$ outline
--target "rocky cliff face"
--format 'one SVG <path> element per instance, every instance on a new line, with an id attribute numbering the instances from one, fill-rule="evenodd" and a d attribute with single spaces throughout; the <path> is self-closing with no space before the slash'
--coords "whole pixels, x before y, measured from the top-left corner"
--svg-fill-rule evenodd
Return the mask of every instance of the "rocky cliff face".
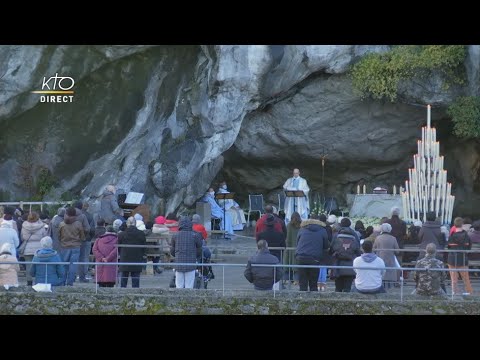
<path id="1" fill-rule="evenodd" d="M 478 147 L 476 142 L 460 142 L 449 135 L 445 107 L 454 96 L 465 93 L 479 95 L 480 46 L 471 46 L 465 64 L 469 82 L 466 87 L 443 91 L 435 79 L 402 85 L 402 101 L 394 104 L 359 100 L 353 92 L 346 72 L 351 64 L 366 53 L 386 51 L 389 46 L 255 46 L 1 46 L 0 52 L 0 120 L 3 124 L 1 141 L 0 186 L 4 200 L 26 198 L 38 184 L 38 172 L 48 170 L 57 184 L 46 198 L 57 198 L 67 191 L 94 201 L 111 182 L 126 190 L 145 192 L 154 210 L 173 211 L 193 205 L 215 179 L 226 178 L 232 190 L 245 195 L 249 192 L 274 193 L 290 174 L 293 167 L 300 167 L 313 190 L 322 191 L 321 155 L 327 154 L 324 181 L 326 195 L 342 197 L 360 182 L 370 185 L 401 185 L 405 179 L 426 112 L 419 104 L 434 103 L 433 120 L 440 128 L 442 148 L 458 199 L 459 211 L 476 211 L 472 205 L 480 185 Z M 72 103 L 40 103 L 40 95 L 29 92 L 40 89 L 43 79 L 56 74 L 75 78 L 74 99 Z"/>

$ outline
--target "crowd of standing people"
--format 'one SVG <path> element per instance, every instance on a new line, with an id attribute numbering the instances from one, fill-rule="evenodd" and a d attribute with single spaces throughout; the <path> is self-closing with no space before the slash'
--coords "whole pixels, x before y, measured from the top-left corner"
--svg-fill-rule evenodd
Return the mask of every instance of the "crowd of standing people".
<path id="1" fill-rule="evenodd" d="M 392 209 L 390 218 L 382 218 L 379 224 L 366 228 L 359 220 L 353 225 L 347 217 L 337 219 L 335 215 L 311 215 L 306 219 L 297 211 L 292 212 L 288 223 L 276 213 L 271 205 L 266 205 L 265 212 L 256 223 L 255 234 L 258 252 L 249 259 L 244 275 L 258 290 L 269 290 L 276 286 L 280 288 L 287 283 L 298 284 L 300 291 L 325 291 L 328 277 L 335 282 L 335 292 L 354 291 L 367 294 L 381 293 L 399 285 L 401 272 L 396 270 L 404 260 L 416 261 L 416 268 L 437 269 L 442 271 L 417 271 L 410 274 L 416 283 L 415 293 L 422 295 L 446 294 L 444 263 L 448 266 L 453 294 L 459 294 L 459 276 L 464 282 L 464 294 L 473 294 L 468 269 L 468 259 L 480 259 L 480 254 L 469 254 L 464 250 L 470 250 L 473 243 L 480 243 L 480 221 L 473 222 L 468 218 L 456 218 L 451 229 L 446 229 L 432 212 L 427 212 L 424 223 L 417 221 L 409 227 L 399 216 L 399 208 Z M 210 259 L 211 253 L 207 245 L 208 234 L 198 215 L 177 218 L 175 214 L 161 215 L 150 221 L 150 214 L 137 213 L 126 219 L 115 198 L 115 188 L 110 185 L 105 188 L 98 214 L 91 214 L 87 203 L 79 201 L 68 207 L 61 207 L 50 220 L 49 213 L 25 212 L 19 208 L 5 207 L 0 222 L 0 284 L 7 287 L 18 286 L 19 259 L 25 260 L 27 285 L 46 283 L 56 286 L 71 286 L 76 282 L 90 282 L 88 261 L 92 254 L 97 263 L 95 280 L 100 287 L 113 287 L 118 281 L 121 287 L 127 287 L 130 277 L 132 287 L 140 288 L 140 277 L 147 255 L 146 237 L 151 234 L 171 234 L 170 253 L 178 264 L 174 266 L 174 286 L 178 288 L 193 288 L 199 262 Z M 237 218 L 236 225 L 243 223 L 244 214 L 239 212 L 239 205 L 232 201 L 229 205 L 230 212 L 220 216 Z M 404 247 L 411 244 L 418 245 L 420 254 L 400 252 Z M 290 186 L 299 187 L 296 183 L 299 174 L 294 174 Z M 211 202 L 213 196 L 209 190 L 203 201 Z M 225 222 L 225 229 L 232 226 L 231 219 Z M 221 187 L 222 193 L 228 192 L 224 182 Z M 155 265 L 155 272 L 161 272 L 160 267 Z M 444 254 L 443 249 L 456 250 Z M 295 270 L 288 265 L 300 265 Z M 128 263 L 117 266 L 117 262 Z M 276 265 L 271 267 L 258 265 Z"/>

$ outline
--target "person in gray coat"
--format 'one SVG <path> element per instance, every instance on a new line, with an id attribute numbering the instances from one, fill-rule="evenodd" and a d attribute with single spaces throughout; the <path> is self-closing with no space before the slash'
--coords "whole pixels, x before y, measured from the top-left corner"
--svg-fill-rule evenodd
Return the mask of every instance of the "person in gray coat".
<path id="1" fill-rule="evenodd" d="M 60 251 L 60 241 L 59 230 L 60 224 L 64 221 L 64 217 L 66 212 L 66 208 L 62 207 L 58 209 L 57 214 L 52 218 L 49 229 L 49 235 L 52 239 L 53 243 L 52 244 L 52 248 L 58 252 Z"/>
<path id="2" fill-rule="evenodd" d="M 251 257 L 248 261 L 244 274 L 245 278 L 251 283 L 253 283 L 256 290 L 272 290 L 274 283 L 279 281 L 283 275 L 283 270 L 279 267 L 263 267 L 255 266 L 255 264 L 270 264 L 272 265 L 279 264 L 279 259 L 268 251 L 268 245 L 266 240 L 258 240 L 257 245 L 258 251 L 256 255 Z"/>
<path id="3" fill-rule="evenodd" d="M 99 217 L 103 219 L 107 225 L 111 225 L 117 219 L 123 217 L 124 214 L 122 209 L 119 206 L 115 194 L 116 188 L 112 185 L 108 185 L 105 190 L 102 196 L 100 207 Z"/>
<path id="4" fill-rule="evenodd" d="M 192 263 L 192 265 L 175 265 L 175 280 L 176 288 L 188 288 L 192 289 L 194 286 L 196 265 L 197 259 L 201 261 L 202 251 L 202 235 L 192 229 L 193 224 L 189 217 L 182 217 L 179 222 L 179 231 L 174 234 L 171 243 L 171 253 L 175 258 L 175 262 L 180 263 Z"/>
<path id="5" fill-rule="evenodd" d="M 445 238 L 441 231 L 441 223 L 438 221 L 436 221 L 436 214 L 433 212 L 426 212 L 426 222 L 422 226 L 418 234 L 418 237 L 420 242 L 419 249 L 426 249 L 427 245 L 431 243 L 435 244 L 435 249 L 444 249 L 445 243 Z M 417 260 L 420 260 L 424 258 L 426 254 L 425 251 L 421 251 Z M 440 253 L 437 253 L 437 259 L 442 260 L 444 256 Z"/>
<path id="6" fill-rule="evenodd" d="M 397 262 L 395 256 L 399 255 L 399 251 L 394 251 L 399 248 L 399 246 L 396 238 L 389 233 L 392 231 L 392 226 L 388 223 L 383 223 L 381 226 L 381 231 L 380 235 L 376 238 L 374 243 L 373 250 L 384 262 L 386 267 L 397 267 Z M 384 283 L 384 288 L 390 288 L 392 284 L 398 280 L 399 275 L 397 270 L 388 269 L 383 277 Z"/>

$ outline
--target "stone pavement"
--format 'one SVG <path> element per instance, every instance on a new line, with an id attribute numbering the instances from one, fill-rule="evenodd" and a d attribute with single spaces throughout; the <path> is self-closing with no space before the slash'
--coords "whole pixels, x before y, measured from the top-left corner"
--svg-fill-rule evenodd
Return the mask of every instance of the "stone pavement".
<path id="1" fill-rule="evenodd" d="M 213 266 L 215 278 L 208 283 L 208 289 L 220 291 L 226 290 L 253 291 L 253 285 L 248 282 L 243 275 L 248 258 L 256 252 L 256 244 L 253 234 L 254 228 L 247 228 L 241 232 L 235 232 L 237 236 L 232 240 L 228 240 L 221 238 L 208 239 L 208 245 L 213 253 L 212 258 L 214 262 L 228 264 L 229 266 Z M 173 272 L 172 268 L 164 270 L 162 274 L 153 274 L 153 267 L 149 266 L 146 274 L 142 274 L 140 281 L 141 288 L 151 288 L 168 289 L 170 281 L 173 276 Z M 410 280 L 406 280 L 403 290 L 404 295 L 410 294 L 414 288 L 414 283 Z M 89 288 L 95 288 L 95 283 L 93 278 L 89 283 L 83 283 L 75 282 L 74 287 Z M 298 292 L 298 285 L 287 284 L 286 289 L 281 290 L 285 292 Z M 476 293 L 480 295 L 480 282 L 478 278 L 474 278 L 472 284 Z M 334 281 L 328 280 L 327 284 L 326 293 L 332 293 L 335 289 Z M 401 288 L 393 288 L 388 290 L 388 293 L 400 297 Z M 24 277 L 19 279 L 21 285 L 27 284 Z M 448 281 L 447 286 L 448 295 L 452 294 L 449 282 Z M 128 289 L 131 285 L 129 279 Z"/>

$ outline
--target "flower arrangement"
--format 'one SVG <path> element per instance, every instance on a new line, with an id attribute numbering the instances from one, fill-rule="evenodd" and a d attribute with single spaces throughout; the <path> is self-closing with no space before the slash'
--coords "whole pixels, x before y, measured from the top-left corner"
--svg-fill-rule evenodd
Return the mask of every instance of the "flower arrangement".
<path id="1" fill-rule="evenodd" d="M 377 217 L 354 217 L 350 218 L 352 225 L 352 229 L 355 225 L 356 221 L 361 220 L 364 225 L 366 229 L 368 226 L 372 226 L 379 225 L 380 223 L 381 218 Z"/>

